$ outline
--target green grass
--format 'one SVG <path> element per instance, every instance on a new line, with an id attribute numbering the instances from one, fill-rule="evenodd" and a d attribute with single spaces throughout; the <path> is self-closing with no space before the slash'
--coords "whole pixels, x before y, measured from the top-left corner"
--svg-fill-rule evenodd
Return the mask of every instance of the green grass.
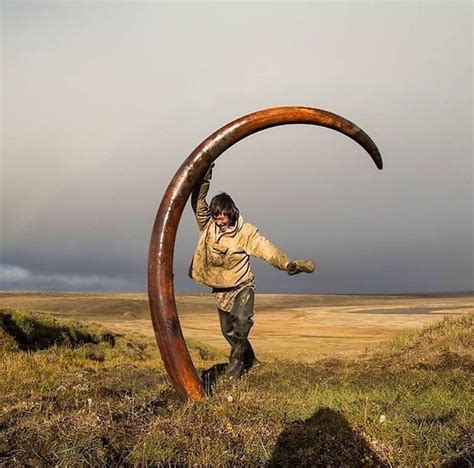
<path id="1" fill-rule="evenodd" d="M 472 461 L 472 450 L 473 316 L 446 319 L 417 333 L 404 334 L 377 351 L 356 360 L 333 359 L 311 364 L 277 360 L 263 364 L 236 383 L 218 380 L 212 397 L 196 403 L 181 403 L 171 387 L 154 343 L 139 337 L 116 335 L 101 329 L 14 311 L 1 311 L 0 316 L 10 315 L 34 344 L 36 331 L 47 329 L 52 340 L 42 349 L 20 347 L 17 336 L 5 325 L 0 331 L 0 357 L 2 365 L 0 384 L 0 463 L 22 465 L 130 465 L 189 464 L 345 466 L 437 466 Z M 198 370 L 226 361 L 224 355 L 196 341 L 187 343 Z"/>
<path id="2" fill-rule="evenodd" d="M 100 334 L 92 333 L 80 323 L 69 324 L 65 325 L 50 317 L 44 316 L 34 316 L 14 310 L 0 310 L 0 327 L 3 332 L 14 340 L 17 348 L 21 350 L 38 350 L 48 348 L 55 345 L 74 347 L 80 346 L 88 343 L 97 344 L 103 341 L 107 341 L 114 345 L 114 338 L 113 334 L 105 332 Z"/>

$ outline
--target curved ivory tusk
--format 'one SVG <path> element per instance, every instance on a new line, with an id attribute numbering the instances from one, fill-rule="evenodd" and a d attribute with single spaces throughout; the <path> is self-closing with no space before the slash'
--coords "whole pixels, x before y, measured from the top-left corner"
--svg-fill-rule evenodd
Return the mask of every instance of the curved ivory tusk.
<path id="1" fill-rule="evenodd" d="M 149 247 L 148 266 L 148 290 L 151 315 L 156 338 L 164 364 L 174 387 L 182 399 L 201 400 L 205 395 L 203 386 L 198 376 L 185 343 L 177 313 L 174 293 L 173 274 L 173 260 L 175 240 L 179 222 L 187 201 L 195 185 L 205 174 L 210 164 L 232 145 L 251 134 L 271 127 L 289 124 L 311 124 L 333 129 L 346 135 L 358 143 L 368 152 L 378 169 L 382 169 L 382 159 L 379 151 L 375 144 L 365 132 L 345 118 L 323 110 L 304 107 L 278 107 L 259 111 L 237 119 L 218 130 L 201 143 L 188 157 L 180 167 L 170 183 L 164 195 L 155 220 Z"/>

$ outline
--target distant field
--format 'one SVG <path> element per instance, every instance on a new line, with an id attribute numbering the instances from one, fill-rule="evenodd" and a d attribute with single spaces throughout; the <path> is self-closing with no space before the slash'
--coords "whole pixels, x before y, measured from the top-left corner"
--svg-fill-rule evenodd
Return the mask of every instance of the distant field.
<path id="1" fill-rule="evenodd" d="M 405 330 L 417 329 L 440 320 L 445 316 L 457 316 L 474 311 L 473 295 L 391 295 L 382 296 L 374 295 L 291 295 L 257 294 L 253 328 L 250 337 L 258 356 L 263 359 L 284 358 L 310 362 L 329 356 L 353 356 Z M 1 292 L 0 297 L 0 308 L 10 308 L 41 312 L 88 322 L 99 323 L 118 333 L 134 333 L 150 337 L 153 335 L 146 294 L 125 293 L 101 294 Z M 178 311 L 185 337 L 196 339 L 223 351 L 229 348 L 221 335 L 214 299 L 209 295 L 177 295 Z"/>

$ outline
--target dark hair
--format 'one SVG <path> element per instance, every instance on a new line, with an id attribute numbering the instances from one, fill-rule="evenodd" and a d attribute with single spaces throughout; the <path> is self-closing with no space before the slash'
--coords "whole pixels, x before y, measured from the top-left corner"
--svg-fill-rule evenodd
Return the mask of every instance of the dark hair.
<path id="1" fill-rule="evenodd" d="M 230 195 L 224 192 L 222 192 L 212 198 L 209 209 L 212 217 L 217 216 L 220 214 L 228 215 L 229 219 L 230 226 L 234 226 L 236 224 L 239 217 L 239 210 L 236 206 Z"/>

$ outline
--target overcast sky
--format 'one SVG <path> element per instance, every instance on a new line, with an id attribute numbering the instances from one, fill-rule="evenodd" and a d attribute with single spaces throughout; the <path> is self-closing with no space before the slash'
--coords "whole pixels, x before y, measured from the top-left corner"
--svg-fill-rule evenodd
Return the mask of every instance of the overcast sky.
<path id="1" fill-rule="evenodd" d="M 218 159 L 208 199 L 222 190 L 233 196 L 245 220 L 259 227 L 262 234 L 293 258 L 313 258 L 318 264 L 317 274 L 289 276 L 257 259 L 252 260 L 258 292 L 319 293 L 387 293 L 473 290 L 472 89 L 472 2 L 260 3 L 50 3 L 2 2 L 2 49 L 1 246 L 0 289 L 142 291 L 146 289 L 146 258 L 152 225 L 165 188 L 182 162 L 205 137 L 231 120 L 260 109 L 284 105 L 299 105 L 320 108 L 342 115 L 363 128 L 378 145 L 384 160 L 384 170 L 379 172 L 363 149 L 344 135 L 319 127 L 296 125 L 270 129 L 243 140 Z M 178 229 L 174 267 L 176 292 L 210 291 L 187 278 L 187 269 L 197 242 L 198 231 L 189 202 Z"/>

